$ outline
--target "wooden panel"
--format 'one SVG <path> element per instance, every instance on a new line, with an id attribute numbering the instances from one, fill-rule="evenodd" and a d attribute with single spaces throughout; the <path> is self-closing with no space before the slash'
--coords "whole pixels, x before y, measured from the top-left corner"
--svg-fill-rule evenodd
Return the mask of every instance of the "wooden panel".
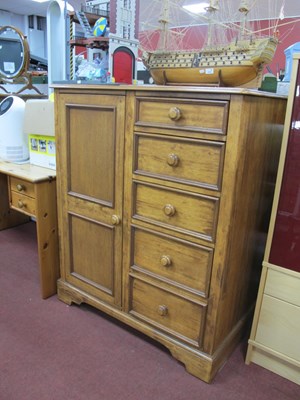
<path id="1" fill-rule="evenodd" d="M 201 341 L 202 327 L 203 321 L 205 314 L 205 308 L 198 304 L 193 303 L 187 300 L 134 278 L 132 286 L 132 308 L 131 313 L 140 318 L 160 328 L 168 331 L 174 335 L 180 337 L 184 340 L 190 339 L 194 345 L 200 345 Z"/>
<path id="2" fill-rule="evenodd" d="M 58 248 L 58 234 L 56 200 L 57 202 L 56 189 L 56 180 L 49 179 L 35 184 L 36 200 L 37 205 L 36 212 L 36 220 L 39 262 L 42 298 L 46 298 L 56 293 L 57 289 L 57 281 L 60 276 L 59 249 Z"/>
<path id="3" fill-rule="evenodd" d="M 225 144 L 218 142 L 213 142 L 202 140 L 186 140 L 169 138 L 165 139 L 155 136 L 150 136 L 136 135 L 136 144 L 135 142 L 136 151 L 135 172 L 141 174 L 151 175 L 155 177 L 181 182 L 213 189 L 220 190 L 221 186 L 222 173 Z"/>
<path id="4" fill-rule="evenodd" d="M 268 269 L 268 274 L 265 289 L 265 293 L 275 297 L 282 300 L 289 302 L 300 307 L 300 273 L 297 278 L 296 274 L 290 275 L 287 273 L 277 271 L 272 269 Z"/>
<path id="5" fill-rule="evenodd" d="M 76 282 L 77 286 L 88 285 L 113 296 L 114 288 L 114 280 L 115 270 L 114 255 L 113 251 L 114 247 L 114 232 L 112 228 L 98 223 L 74 216 L 70 216 L 70 236 L 71 240 L 70 245 L 71 260 L 69 282 Z"/>
<path id="6" fill-rule="evenodd" d="M 296 360 L 300 361 L 299 331 L 300 321 L 300 308 L 264 294 L 261 308 L 260 319 L 256 335 L 256 341 L 270 348 Z"/>
<path id="7" fill-rule="evenodd" d="M 144 269 L 150 272 L 156 276 L 175 285 L 194 291 L 203 296 L 207 296 L 208 294 L 210 273 L 213 253 L 212 249 L 184 241 L 176 240 L 170 237 L 157 234 L 156 233 L 134 228 L 134 239 L 133 246 L 134 260 L 134 265 Z"/>
<path id="8" fill-rule="evenodd" d="M 29 215 L 34 216 L 36 215 L 36 201 L 33 197 L 26 196 L 20 193 L 15 192 L 11 192 L 11 197 L 10 199 L 12 208 L 19 210 Z"/>
<path id="9" fill-rule="evenodd" d="M 179 191 L 166 190 L 162 187 L 138 184 L 136 184 L 136 201 L 134 217 L 149 221 L 155 224 L 160 224 L 171 229 L 176 229 L 189 234 L 197 236 L 209 241 L 214 240 L 218 210 L 218 198 L 193 194 Z M 167 215 L 168 212 L 175 213 L 172 215 Z"/>
<path id="10" fill-rule="evenodd" d="M 139 98 L 138 96 L 137 101 L 136 125 L 153 126 L 157 126 L 161 128 L 177 128 L 184 131 L 192 130 L 195 131 L 215 133 L 222 135 L 226 134 L 227 127 L 228 107 L 228 102 L 224 101 L 194 100 L 162 98 Z M 179 117 L 177 120 L 171 120 L 175 109 Z"/>
<path id="11" fill-rule="evenodd" d="M 281 358 L 281 354 L 276 353 L 270 353 L 270 349 L 266 347 L 264 348 L 256 347 L 257 345 L 255 342 L 255 346 L 251 351 L 251 361 L 275 373 L 300 385 L 300 365 L 296 365 L 293 363 L 291 363 L 291 359 L 287 360 L 286 357 Z M 250 343 L 248 350 L 251 346 Z"/>
<path id="12" fill-rule="evenodd" d="M 33 183 L 20 179 L 13 177 L 9 177 L 9 180 L 10 190 L 17 192 L 22 193 L 26 195 L 34 198 L 35 196 L 35 187 Z"/>
<path id="13" fill-rule="evenodd" d="M 114 183 L 116 151 L 115 139 L 116 131 L 115 120 L 116 122 L 116 108 L 113 106 L 101 106 L 91 105 L 87 107 L 73 105 L 68 108 L 69 112 L 69 120 L 70 128 L 68 140 L 69 164 L 70 169 L 69 180 L 69 190 L 73 195 L 86 198 L 90 200 L 113 206 L 114 200 Z"/>

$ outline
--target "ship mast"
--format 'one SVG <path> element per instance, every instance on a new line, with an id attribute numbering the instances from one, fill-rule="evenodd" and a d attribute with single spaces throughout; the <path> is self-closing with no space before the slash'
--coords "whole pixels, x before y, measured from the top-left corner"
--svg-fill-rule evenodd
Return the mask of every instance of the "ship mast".
<path id="1" fill-rule="evenodd" d="M 243 0 L 240 2 L 239 11 L 239 12 L 243 14 L 240 29 L 240 37 L 241 37 L 245 36 L 247 19 L 247 15 L 250 9 L 249 8 L 249 3 L 247 0 Z"/>
<path id="2" fill-rule="evenodd" d="M 162 50 L 167 48 L 168 35 L 169 15 L 170 11 L 169 4 L 169 0 L 164 0 L 163 2 L 163 6 L 161 16 L 158 22 L 160 23 L 161 27 L 160 44 L 159 48 Z"/>
<path id="3" fill-rule="evenodd" d="M 209 14 L 208 19 L 209 19 L 208 26 L 207 46 L 207 47 L 211 47 L 212 43 L 212 39 L 213 33 L 212 35 L 213 23 L 213 19 L 215 12 L 219 10 L 219 0 L 210 0 L 210 4 L 205 9 L 208 13 Z"/>

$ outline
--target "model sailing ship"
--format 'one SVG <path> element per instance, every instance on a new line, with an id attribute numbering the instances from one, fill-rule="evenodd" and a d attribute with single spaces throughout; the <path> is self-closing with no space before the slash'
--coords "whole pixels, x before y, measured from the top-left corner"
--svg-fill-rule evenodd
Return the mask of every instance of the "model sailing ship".
<path id="1" fill-rule="evenodd" d="M 251 82 L 251 87 L 260 87 L 263 66 L 271 62 L 277 46 L 278 40 L 275 32 L 272 36 L 259 37 L 247 28 L 247 15 L 249 11 L 248 1 L 241 1 L 239 8 L 242 18 L 240 24 L 232 24 L 236 30 L 238 26 L 236 37 L 228 43 L 215 45 L 214 40 L 214 26 L 216 22 L 215 15 L 219 10 L 219 0 L 211 0 L 206 8 L 208 23 L 208 35 L 205 45 L 200 51 L 184 50 L 167 50 L 169 29 L 168 25 L 170 4 L 169 0 L 163 0 L 163 11 L 159 22 L 161 26 L 161 48 L 154 51 L 147 51 L 143 53 L 143 61 L 156 84 L 181 85 L 207 85 L 230 86 L 241 86 Z"/>

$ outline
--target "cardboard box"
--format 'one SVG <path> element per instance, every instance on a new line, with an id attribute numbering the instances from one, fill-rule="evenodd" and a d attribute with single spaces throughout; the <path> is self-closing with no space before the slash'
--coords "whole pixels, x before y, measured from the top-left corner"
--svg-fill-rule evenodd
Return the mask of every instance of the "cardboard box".
<path id="1" fill-rule="evenodd" d="M 52 169 L 56 169 L 55 133 L 54 120 L 54 103 L 51 101 L 43 99 L 30 99 L 26 101 L 25 107 L 24 128 L 24 132 L 28 134 L 29 142 L 29 147 L 30 163 L 36 165 Z"/>
<path id="2" fill-rule="evenodd" d="M 29 137 L 29 143 L 30 163 L 39 166 L 56 170 L 56 157 L 55 136 L 49 136 L 30 134 Z"/>

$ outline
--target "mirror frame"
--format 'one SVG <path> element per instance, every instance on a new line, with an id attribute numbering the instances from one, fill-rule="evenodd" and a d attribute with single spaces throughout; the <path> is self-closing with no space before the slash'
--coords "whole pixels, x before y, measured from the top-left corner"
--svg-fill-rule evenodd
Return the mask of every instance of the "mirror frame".
<path id="1" fill-rule="evenodd" d="M 20 40 L 22 48 L 22 51 L 21 58 L 23 54 L 23 57 L 20 68 L 14 73 L 6 73 L 0 69 L 0 77 L 4 78 L 5 79 L 12 79 L 17 78 L 21 76 L 26 73 L 29 67 L 30 59 L 29 45 L 27 40 L 26 38 L 20 30 L 14 27 L 9 25 L 5 25 L 5 26 L 0 27 L 0 37 L 4 32 L 11 31 L 15 32 L 18 36 Z"/>

